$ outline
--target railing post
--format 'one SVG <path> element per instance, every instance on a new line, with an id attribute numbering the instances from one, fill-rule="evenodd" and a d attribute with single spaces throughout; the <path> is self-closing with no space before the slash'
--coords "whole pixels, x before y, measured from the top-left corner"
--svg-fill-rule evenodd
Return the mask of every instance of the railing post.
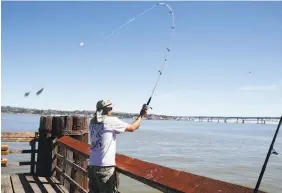
<path id="1" fill-rule="evenodd" d="M 40 119 L 39 136 L 38 147 L 38 151 L 36 169 L 36 175 L 46 177 L 51 177 L 52 173 L 52 134 L 51 136 L 52 128 L 52 118 L 54 118 L 50 116 L 44 117 L 46 116 L 42 116 Z"/>
<path id="2" fill-rule="evenodd" d="M 56 149 L 54 142 L 58 137 L 62 128 L 61 127 L 57 125 L 58 119 L 58 117 L 46 116 L 42 116 L 40 119 L 39 135 L 38 146 L 38 150 L 36 168 L 36 175 L 46 177 L 51 177 L 53 174 L 55 169 L 54 169 L 57 163 L 56 160 L 55 154 L 57 150 Z"/>
<path id="3" fill-rule="evenodd" d="M 58 165 L 60 165 L 60 160 L 58 159 L 57 158 L 56 154 L 59 153 L 60 150 L 57 144 L 57 139 L 63 136 L 62 133 L 63 128 L 64 126 L 64 122 L 62 117 L 61 117 L 55 116 L 57 117 L 53 117 L 52 124 L 52 140 L 53 138 L 52 145 L 52 175 L 53 177 L 58 176 L 58 180 L 61 178 L 59 177 L 61 176 L 57 175 L 55 167 Z"/>
<path id="4" fill-rule="evenodd" d="M 64 131 L 63 130 L 64 135 L 65 135 L 71 132 L 73 127 L 73 117 L 69 116 L 68 117 L 64 117 L 65 124 Z M 62 154 L 63 156 L 71 161 L 73 161 L 73 152 L 63 147 L 62 150 L 63 154 Z M 62 168 L 63 170 L 67 175 L 71 177 L 72 167 L 67 164 L 68 163 L 63 162 L 63 166 Z M 64 187 L 70 192 L 72 192 L 72 184 L 66 179 L 64 179 Z"/>
<path id="5" fill-rule="evenodd" d="M 86 117 L 75 117 L 77 116 L 73 117 L 73 131 L 79 131 L 82 133 L 79 135 L 77 135 L 71 136 L 75 139 L 88 143 L 88 118 Z M 77 171 L 73 170 L 72 173 L 74 180 L 76 180 L 83 188 L 87 190 L 88 188 L 88 178 L 87 174 Z M 80 157 L 75 154 L 74 155 L 74 162 L 83 168 L 87 168 L 88 162 L 88 160 L 82 157 Z M 75 188 L 74 192 L 76 193 L 79 192 L 78 188 Z"/>
<path id="6" fill-rule="evenodd" d="M 65 125 L 64 117 L 54 117 L 53 126 L 53 130 L 57 132 L 53 132 L 54 135 L 57 136 L 58 139 L 63 136 L 63 132 Z M 55 158 L 53 162 L 53 168 L 52 168 L 54 171 L 52 175 L 52 176 L 56 177 L 63 185 L 63 176 L 56 172 L 55 167 L 57 166 L 61 168 L 62 168 L 62 161 L 60 159 L 59 160 L 55 154 L 54 156 Z M 54 149 L 54 154 L 58 153 L 62 155 L 65 153 L 62 153 L 62 149 L 58 146 L 56 142 L 54 143 L 55 147 L 53 147 Z"/>
<path id="7" fill-rule="evenodd" d="M 34 139 L 30 142 L 31 150 L 31 160 L 30 173 L 33 174 L 35 173 L 35 160 L 36 146 L 36 142 L 38 137 L 38 133 L 36 131 Z"/>

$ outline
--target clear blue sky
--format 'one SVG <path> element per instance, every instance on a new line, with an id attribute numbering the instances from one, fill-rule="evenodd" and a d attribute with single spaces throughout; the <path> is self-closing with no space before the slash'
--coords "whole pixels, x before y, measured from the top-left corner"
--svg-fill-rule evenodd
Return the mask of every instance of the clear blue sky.
<path id="1" fill-rule="evenodd" d="M 163 7 L 158 7 L 139 18 L 103 42 L 103 37 L 139 13 L 152 6 L 155 2 L 2 2 L 2 105 L 44 109 L 83 110 L 95 110 L 96 101 L 102 98 L 112 99 L 116 111 L 138 112 L 142 104 L 147 101 L 157 77 L 157 71 L 164 59 L 164 51 L 167 45 L 171 23 L 168 10 Z M 175 37 L 167 65 L 152 102 L 153 113 L 173 115 L 212 115 L 235 116 L 281 116 L 282 109 L 282 2 L 167 2 L 174 11 L 176 28 Z M 36 97 L 35 92 L 44 86 L 45 89 L 40 97 Z M 22 97 L 26 91 L 33 91 L 28 98 Z M 85 42 L 84 47 L 79 46 L 80 42 Z"/>

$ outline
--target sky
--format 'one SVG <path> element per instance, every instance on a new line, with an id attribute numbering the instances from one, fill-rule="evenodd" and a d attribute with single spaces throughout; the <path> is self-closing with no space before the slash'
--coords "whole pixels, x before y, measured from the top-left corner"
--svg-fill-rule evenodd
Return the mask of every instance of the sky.
<path id="1" fill-rule="evenodd" d="M 101 99 L 110 99 L 114 104 L 114 111 L 136 113 L 149 98 L 158 75 L 158 71 L 164 60 L 165 51 L 168 46 L 171 29 L 171 16 L 165 7 L 158 6 L 135 20 L 104 41 L 106 35 L 132 18 L 155 4 L 155 2 L 2 2 L 1 19 L 2 45 L 1 78 L 2 93 L 1 95 L 2 105 L 43 109 L 72 110 L 95 110 L 96 102 Z M 167 63 L 151 103 L 152 109 L 151 113 L 168 115 L 189 116 L 205 115 L 210 116 L 282 116 L 282 2 L 166 2 L 173 10 L 175 17 L 175 32 Z M 39 97 L 34 94 L 43 87 L 43 92 Z M 24 92 L 31 91 L 30 97 L 24 98 Z"/>

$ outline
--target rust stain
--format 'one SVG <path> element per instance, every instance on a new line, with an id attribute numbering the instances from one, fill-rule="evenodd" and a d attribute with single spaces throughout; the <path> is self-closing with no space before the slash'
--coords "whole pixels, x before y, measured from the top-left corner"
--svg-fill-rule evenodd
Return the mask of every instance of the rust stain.
<path id="1" fill-rule="evenodd" d="M 170 168 L 147 162 L 119 154 L 116 154 L 116 167 L 121 170 L 125 171 L 137 176 L 142 177 L 147 180 L 151 181 L 156 182 L 164 187 L 169 187 L 175 190 L 188 193 L 214 193 L 218 192 L 229 193 L 253 193 L 253 189 L 213 179 L 181 171 L 175 170 Z M 57 141 L 68 146 L 78 151 L 87 156 L 91 155 L 90 154 L 90 145 L 86 143 L 64 136 Z"/>

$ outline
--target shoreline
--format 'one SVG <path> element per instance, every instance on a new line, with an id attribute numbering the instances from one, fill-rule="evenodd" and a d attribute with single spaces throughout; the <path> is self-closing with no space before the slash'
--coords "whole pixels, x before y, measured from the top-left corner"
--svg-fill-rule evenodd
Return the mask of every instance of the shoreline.
<path id="1" fill-rule="evenodd" d="M 154 118 L 148 118 L 143 120 L 145 120 L 151 121 L 149 120 L 160 121 L 179 121 L 183 122 L 183 121 L 187 122 L 204 123 L 216 123 L 235 124 L 247 124 L 266 125 L 276 125 L 279 123 L 279 119 L 274 121 L 274 119 L 264 120 L 264 122 L 259 122 L 259 123 L 255 120 L 246 120 L 250 117 L 244 117 L 242 118 L 246 119 L 243 123 L 242 120 L 237 122 L 235 118 L 229 118 L 229 120 L 225 122 L 224 121 L 223 116 L 221 120 L 222 121 L 217 121 L 217 118 L 213 118 L 216 120 L 209 120 L 207 119 L 199 121 L 200 120 L 195 120 L 191 121 L 187 119 L 172 119 Z M 86 116 L 87 118 L 91 118 L 94 116 L 79 114 L 68 115 L 52 114 L 44 114 L 26 113 L 19 113 L 5 112 L 1 112 L 1 114 L 12 115 L 24 115 L 47 116 Z M 134 119 L 137 117 L 135 116 L 130 117 L 116 116 L 119 117 L 121 119 Z"/>

